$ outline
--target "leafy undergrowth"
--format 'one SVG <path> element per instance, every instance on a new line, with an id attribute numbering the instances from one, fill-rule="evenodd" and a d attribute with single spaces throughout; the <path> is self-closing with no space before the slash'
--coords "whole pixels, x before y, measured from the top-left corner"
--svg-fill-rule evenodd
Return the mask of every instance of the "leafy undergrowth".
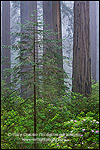
<path id="1" fill-rule="evenodd" d="M 87 98 L 82 95 L 68 92 L 67 95 L 59 99 L 59 98 L 51 102 L 50 100 L 46 99 L 38 99 L 37 102 L 37 149 L 99 149 L 99 84 L 98 82 L 92 86 L 92 94 Z M 8 96 L 5 96 L 6 91 L 2 89 L 2 94 L 1 101 L 2 99 L 1 108 L 1 148 L 4 149 L 34 149 L 34 111 L 33 107 L 34 105 L 30 99 L 26 100 L 18 96 L 14 93 Z"/>

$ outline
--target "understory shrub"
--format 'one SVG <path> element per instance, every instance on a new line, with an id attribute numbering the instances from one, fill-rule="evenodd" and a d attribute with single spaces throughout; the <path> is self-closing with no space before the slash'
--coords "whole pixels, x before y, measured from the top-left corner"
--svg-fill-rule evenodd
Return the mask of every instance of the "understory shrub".
<path id="1" fill-rule="evenodd" d="M 42 149 L 61 149 L 98 149 L 99 145 L 99 101 L 99 96 L 98 83 L 92 86 L 92 94 L 88 97 L 87 98 L 80 95 L 79 94 L 73 95 L 72 96 L 70 92 L 67 92 L 65 96 L 62 96 L 62 98 L 57 98 L 53 101 L 49 101 L 48 99 L 37 99 L 37 138 L 38 138 L 42 140 L 37 142 L 37 148 Z M 32 141 L 35 137 L 29 134 L 34 134 L 34 104 L 31 99 L 24 99 L 16 94 L 15 92 L 10 89 L 5 87 L 4 90 L 2 87 L 1 100 L 1 148 L 4 149 L 33 149 L 34 147 L 34 141 Z M 44 135 L 49 134 L 48 137 Z M 41 132 L 42 136 L 39 135 Z M 42 138 L 43 138 L 45 139 L 43 141 Z"/>
<path id="2" fill-rule="evenodd" d="M 66 103 L 67 106 L 68 104 L 68 110 L 70 110 L 72 114 L 73 113 L 74 115 L 78 115 L 82 110 L 85 114 L 90 111 L 96 114 L 100 113 L 99 112 L 99 82 L 95 83 L 97 84 L 92 85 L 92 92 L 88 97 L 84 97 L 82 94 L 78 94 L 73 92 L 71 92 L 70 97 L 71 97 L 69 102 L 69 100 L 66 100 L 67 105 Z M 66 96 L 65 98 L 67 99 Z"/>
<path id="3" fill-rule="evenodd" d="M 50 143 L 47 145 L 52 149 L 61 149 L 59 148 L 64 149 L 98 149 L 99 147 L 99 122 L 92 117 L 91 118 L 90 112 L 84 116 L 84 117 L 80 115 L 74 120 L 71 119 L 70 121 L 64 122 L 63 128 L 65 129 L 63 135 L 58 137 L 52 137 L 52 139 Z"/>

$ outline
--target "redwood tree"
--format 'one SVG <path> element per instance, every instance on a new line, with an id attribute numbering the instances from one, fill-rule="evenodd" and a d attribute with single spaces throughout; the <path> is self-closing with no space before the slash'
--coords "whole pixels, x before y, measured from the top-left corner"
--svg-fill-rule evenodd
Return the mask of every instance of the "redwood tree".
<path id="1" fill-rule="evenodd" d="M 44 23 L 48 26 L 44 26 L 43 29 L 46 30 L 52 30 L 52 31 L 57 33 L 57 34 L 50 38 L 52 38 L 56 40 L 60 40 L 62 39 L 62 35 L 61 22 L 61 12 L 60 1 L 43 1 L 43 17 Z M 62 60 L 58 63 L 57 67 L 64 69 L 63 68 L 63 60 Z M 58 49 L 57 53 L 61 55 L 62 57 L 62 49 Z M 58 42 L 60 43 L 58 45 L 61 47 L 62 46 L 62 42 Z M 45 50 L 44 48 L 44 53 L 46 53 Z"/>
<path id="2" fill-rule="evenodd" d="M 73 76 L 72 87 L 72 91 L 78 93 L 84 94 L 84 96 L 89 96 L 87 95 L 91 93 L 91 62 L 90 45 L 90 33 L 89 10 L 89 1 L 75 1 L 74 4 L 74 28 L 73 45 L 73 73 L 72 78 Z"/>
<path id="3" fill-rule="evenodd" d="M 91 53 L 91 67 L 92 77 L 95 82 L 96 82 L 96 68 L 97 54 L 97 40 L 96 29 L 97 31 L 96 24 L 97 24 L 96 19 L 97 18 L 96 13 L 96 1 L 90 1 L 90 39 L 91 47 L 90 45 Z"/>
<path id="4" fill-rule="evenodd" d="M 36 14 L 37 6 L 37 1 L 20 1 L 20 8 L 21 24 L 25 24 L 28 22 L 26 21 L 36 22 L 37 12 Z M 22 82 L 21 87 L 21 96 L 26 98 L 27 97 L 29 96 L 32 91 L 30 90 L 31 91 L 27 90 L 27 89 L 24 84 L 25 78 L 23 75 L 21 78 L 21 84 Z M 28 66 L 22 66 L 21 69 L 22 72 L 30 72 L 32 69 L 31 65 L 26 65 Z M 35 54 L 33 49 L 33 52 L 35 56 L 36 54 L 35 59 L 37 59 L 38 55 L 38 51 L 36 46 L 35 48 Z M 21 28 L 21 33 L 24 33 L 25 32 L 23 28 Z M 35 16 L 33 17 L 31 17 L 31 14 Z M 25 55 L 28 55 L 28 53 L 25 53 Z M 21 40 L 23 40 L 22 37 Z M 26 41 L 29 42 L 31 41 Z M 34 41 L 33 42 L 34 44 Z"/>
<path id="5" fill-rule="evenodd" d="M 56 67 L 57 67 L 56 71 L 55 75 L 56 74 L 54 78 L 56 78 L 55 85 L 55 90 L 57 89 L 58 96 L 61 90 L 63 91 L 64 85 L 63 67 L 62 44 L 62 37 L 61 20 L 61 10 L 60 1 L 43 1 L 43 20 L 45 25 L 43 27 L 44 32 L 45 30 L 49 30 L 50 31 L 51 29 L 51 34 L 48 36 L 47 34 L 43 35 L 44 41 L 45 39 L 50 40 L 52 41 L 50 41 L 48 42 L 43 45 L 43 52 L 44 56 L 48 55 L 48 53 L 50 54 L 50 58 L 53 60 L 57 59 L 56 60 L 55 68 Z M 47 68 L 46 65 L 43 66 L 45 74 L 44 77 L 45 79 L 45 76 L 49 76 L 52 71 L 53 73 L 55 69 L 48 70 L 48 66 Z M 44 80 L 44 89 L 47 90 L 47 88 L 45 88 L 46 81 L 48 81 L 47 78 L 45 82 Z M 53 43 L 52 40 L 56 41 L 57 41 L 57 43 Z M 48 26 L 45 26 L 46 25 Z M 52 69 L 52 66 L 51 67 Z"/>
<path id="6" fill-rule="evenodd" d="M 2 45 L 9 46 L 10 44 L 10 1 L 2 1 Z M 2 62 L 3 60 L 2 65 L 2 77 L 3 81 L 5 79 L 6 82 L 6 83 L 10 82 L 10 78 L 11 78 L 9 74 L 8 73 L 6 80 L 5 78 L 4 71 L 6 69 L 10 69 L 11 63 L 11 59 L 10 48 L 9 48 L 5 47 L 7 48 L 2 48 Z"/>

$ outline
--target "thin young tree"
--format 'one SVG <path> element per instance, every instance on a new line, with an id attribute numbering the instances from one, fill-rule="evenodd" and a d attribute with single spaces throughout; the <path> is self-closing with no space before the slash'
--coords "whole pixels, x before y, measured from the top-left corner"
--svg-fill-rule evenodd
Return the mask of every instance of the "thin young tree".
<path id="1" fill-rule="evenodd" d="M 58 80 L 62 80 L 60 78 L 57 78 L 59 69 L 57 66 L 58 59 L 58 55 L 56 55 L 57 49 L 58 51 L 58 47 L 57 43 L 59 43 L 59 40 L 51 39 L 52 35 L 50 34 L 56 35 L 55 33 L 51 33 L 51 31 L 41 29 L 39 28 L 38 30 L 38 27 L 44 26 L 44 25 L 41 21 L 35 22 L 28 21 L 24 24 L 21 24 L 22 29 L 23 27 L 23 32 L 19 33 L 20 32 L 10 33 L 17 36 L 21 38 L 21 40 L 17 42 L 17 43 L 10 46 L 12 50 L 18 51 L 18 55 L 15 59 L 19 62 L 12 67 L 14 68 L 11 68 L 12 72 L 12 87 L 18 87 L 17 86 L 19 82 L 20 84 L 20 78 L 24 77 L 23 83 L 21 80 L 21 82 L 25 88 L 29 89 L 27 90 L 31 89 L 32 92 L 30 93 L 28 97 L 24 98 L 24 102 L 21 105 L 27 101 L 28 103 L 31 99 L 32 101 L 32 103 L 31 104 L 33 109 L 31 109 L 32 113 L 32 116 L 34 116 L 32 130 L 34 126 L 34 132 L 36 135 L 36 88 L 35 88 L 38 84 L 39 88 L 39 89 L 42 94 L 42 98 L 49 103 L 50 103 L 52 99 L 53 102 L 56 97 L 57 99 L 56 90 L 54 89 L 58 88 L 57 85 Z M 44 56 L 45 55 L 42 55 L 40 60 L 38 57 L 39 61 L 40 62 L 36 62 L 35 60 L 36 55 L 35 51 L 35 47 L 38 45 L 46 45 L 47 47 L 47 43 L 50 43 L 51 47 L 49 47 L 48 55 Z M 41 66 L 46 65 L 47 72 L 49 72 L 50 73 L 46 76 L 44 76 L 45 73 L 43 69 L 39 68 L 38 67 L 39 64 Z M 50 38 L 46 39 L 42 39 L 44 38 L 40 36 L 47 33 Z M 44 89 L 43 91 L 44 77 L 46 82 L 47 79 L 47 81 L 45 84 L 48 90 L 47 89 L 45 93 Z M 59 76 L 63 74 L 66 78 L 66 73 L 64 74 L 64 70 L 63 72 L 59 72 Z M 36 75 L 37 71 L 39 74 L 39 83 L 36 76 Z M 37 36 L 38 34 L 38 41 L 35 39 Z M 36 149 L 36 141 L 34 143 L 35 144 L 34 146 Z M 15 88 L 16 92 L 19 92 L 21 91 L 17 91 L 17 88 Z M 29 131 L 33 133 L 33 130 Z M 50 99 L 47 97 L 50 96 Z M 35 135 L 35 140 L 36 140 L 36 136 Z M 37 27 L 37 28 L 35 28 L 36 25 Z M 20 93 L 16 94 L 19 95 L 19 94 Z M 20 104 L 20 102 L 17 103 Z M 38 111 L 37 114 L 38 116 Z M 34 109 L 33 107 L 34 105 Z"/>
<path id="2" fill-rule="evenodd" d="M 91 62 L 90 45 L 90 25 L 89 18 L 90 20 L 89 11 L 89 1 L 75 1 L 74 4 L 74 29 L 73 46 L 73 72 L 72 91 L 78 93 L 84 94 L 86 96 L 91 93 Z"/>

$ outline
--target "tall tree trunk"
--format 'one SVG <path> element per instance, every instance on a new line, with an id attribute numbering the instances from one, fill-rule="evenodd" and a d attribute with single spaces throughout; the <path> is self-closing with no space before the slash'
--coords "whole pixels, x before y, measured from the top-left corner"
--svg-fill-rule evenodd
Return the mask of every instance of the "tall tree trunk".
<path id="1" fill-rule="evenodd" d="M 97 57 L 96 60 L 97 58 L 96 65 L 96 82 L 99 81 L 99 1 L 96 1 L 96 29 L 97 41 L 96 40 L 97 48 Z"/>
<path id="2" fill-rule="evenodd" d="M 90 1 L 90 39 L 91 47 L 90 45 L 91 53 L 91 68 L 93 80 L 96 82 L 96 67 L 97 53 L 97 45 L 96 40 L 97 42 L 96 28 L 96 16 L 97 18 L 96 13 L 96 1 Z"/>
<path id="3" fill-rule="evenodd" d="M 10 1 L 2 1 L 2 45 L 4 45 L 9 46 L 10 44 L 10 32 L 9 34 L 10 30 Z M 10 48 L 2 48 L 2 61 L 3 59 L 2 68 L 2 79 L 6 81 L 5 82 L 7 83 L 10 82 L 11 78 L 9 74 L 5 80 L 5 77 L 4 73 L 3 73 L 5 69 L 10 69 L 11 65 L 11 59 Z"/>
<path id="4" fill-rule="evenodd" d="M 36 11 L 37 9 L 37 2 L 35 1 L 20 1 L 20 5 L 21 19 L 21 24 L 25 24 L 27 19 L 27 21 L 29 21 L 33 22 L 33 23 L 37 21 L 36 16 L 37 18 L 37 13 L 33 11 Z M 30 91 L 30 93 L 25 86 L 23 85 L 21 85 L 21 96 L 26 98 L 27 97 L 31 95 L 29 94 L 34 91 Z M 25 72 L 30 72 L 31 70 L 31 66 L 27 66 L 26 68 L 24 67 L 22 67 L 22 70 Z M 38 50 L 36 45 L 35 52 L 36 58 L 35 56 L 36 59 L 36 63 L 38 59 Z M 25 79 L 24 77 L 21 77 L 21 81 L 22 83 L 26 80 Z M 25 32 L 23 28 L 21 28 L 21 32 Z M 34 17 L 31 17 L 31 14 L 34 14 Z M 27 55 L 28 55 L 28 53 L 24 54 Z"/>
<path id="5" fill-rule="evenodd" d="M 90 45 L 90 32 L 89 15 L 89 1 L 75 1 L 74 4 L 74 29 L 73 46 L 73 73 L 72 78 L 73 76 L 72 85 L 72 91 L 78 93 L 84 94 L 84 96 L 89 96 L 87 95 L 91 93 L 91 62 Z"/>
<path id="6" fill-rule="evenodd" d="M 46 30 L 53 30 L 53 32 L 57 32 L 59 34 L 54 35 L 56 36 L 50 37 L 56 40 L 60 40 L 62 39 L 62 35 L 61 22 L 61 14 L 60 5 L 60 1 L 43 1 L 43 19 L 45 24 L 49 26 L 45 27 L 44 25 L 43 29 Z M 58 67 L 63 69 L 63 60 L 61 60 L 57 66 Z M 58 49 L 57 53 L 59 53 L 62 57 L 62 49 Z M 62 46 L 62 42 L 59 42 L 59 46 L 61 47 Z M 45 51 L 45 47 L 44 49 L 44 52 L 42 53 L 46 53 Z"/>
<path id="7" fill-rule="evenodd" d="M 61 14 L 60 5 L 60 1 L 43 1 L 43 16 L 44 24 L 48 26 L 43 26 L 43 30 L 48 30 L 50 31 L 51 29 L 51 34 L 53 31 L 53 34 L 49 35 L 50 36 L 46 35 L 43 35 L 44 41 L 45 39 L 49 40 L 53 40 L 52 39 L 56 41 L 57 39 L 59 43 L 55 44 L 51 42 L 48 42 L 43 45 L 43 55 L 46 56 L 48 52 L 49 54 L 51 59 L 54 58 L 53 61 L 56 57 L 57 63 L 54 65 L 58 68 L 54 71 L 56 71 L 56 75 L 55 76 L 56 80 L 54 81 L 55 83 L 55 89 L 57 89 L 57 94 L 58 92 L 57 96 L 58 94 L 59 96 L 59 91 L 63 90 L 64 81 L 63 76 L 63 69 L 62 71 L 63 67 L 62 48 L 61 49 L 62 45 L 62 37 L 61 20 Z M 44 69 L 44 73 L 45 73 L 44 77 L 50 75 L 51 72 L 55 72 L 51 70 L 46 67 L 45 63 L 43 67 Z M 44 81 L 44 90 L 48 90 L 45 88 L 45 84 L 49 84 Z M 58 46 L 58 47 L 55 46 L 59 45 Z M 56 93 L 54 94 L 56 95 Z M 55 33 L 57 34 L 54 34 Z M 46 80 L 47 82 L 47 79 Z"/>

